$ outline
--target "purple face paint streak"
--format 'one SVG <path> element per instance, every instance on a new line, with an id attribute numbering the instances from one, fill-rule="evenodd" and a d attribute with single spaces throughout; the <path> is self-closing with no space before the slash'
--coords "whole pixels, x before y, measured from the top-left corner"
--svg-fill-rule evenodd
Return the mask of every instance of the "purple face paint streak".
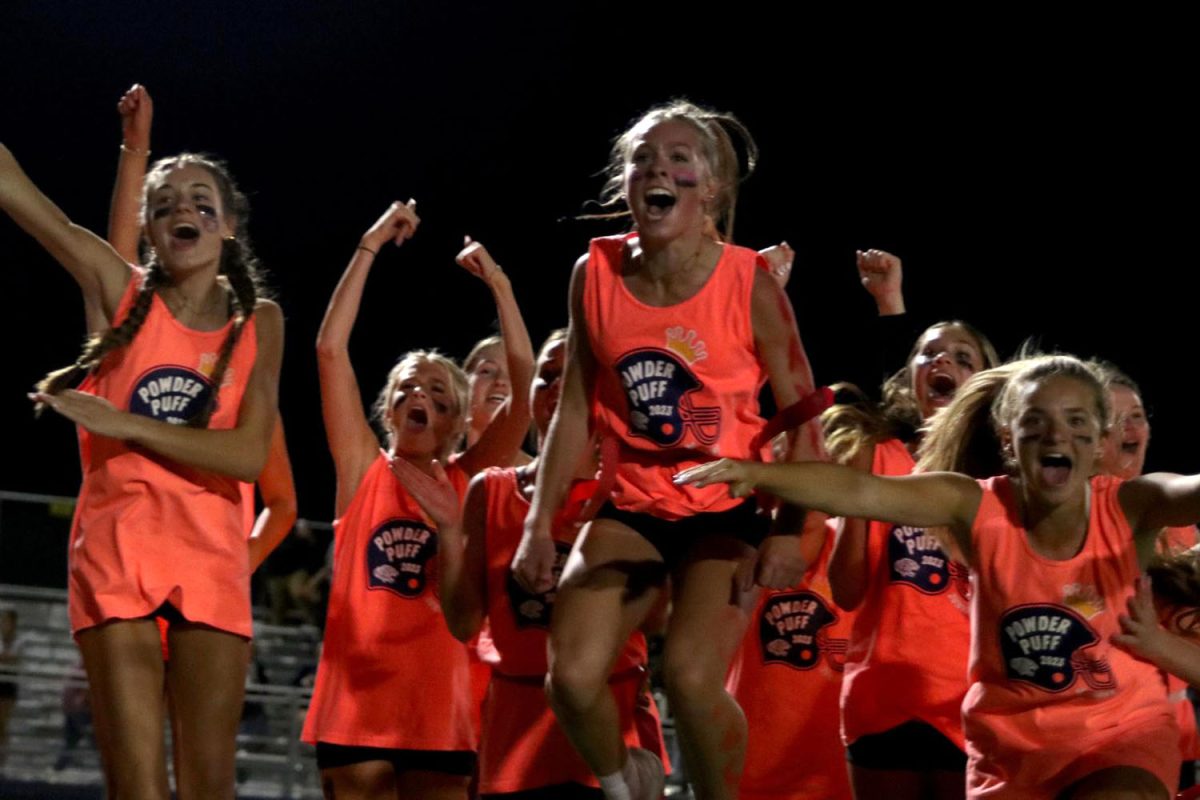
<path id="1" fill-rule="evenodd" d="M 219 222 L 215 215 L 211 216 L 205 215 L 201 215 L 201 224 L 204 230 L 209 233 L 216 233 L 219 228 Z"/>
<path id="2" fill-rule="evenodd" d="M 675 182 L 678 186 L 686 188 L 696 188 L 699 184 L 699 179 L 696 173 L 691 171 L 679 171 L 674 176 Z"/>

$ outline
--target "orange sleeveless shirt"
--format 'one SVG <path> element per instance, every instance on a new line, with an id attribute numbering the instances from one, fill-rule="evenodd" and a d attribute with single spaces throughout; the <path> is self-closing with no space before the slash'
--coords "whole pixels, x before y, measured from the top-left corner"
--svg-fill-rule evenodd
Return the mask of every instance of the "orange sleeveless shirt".
<path id="1" fill-rule="evenodd" d="M 864 735 L 884 732 L 912 720 L 924 721 L 961 748 L 965 746 L 960 707 L 968 686 L 967 671 L 970 636 L 967 568 L 947 557 L 934 537 L 923 529 L 872 521 L 868 526 L 866 557 L 867 589 L 853 624 L 842 687 L 843 735 L 848 745 Z M 872 471 L 876 475 L 901 476 L 910 474 L 916 465 L 904 444 L 894 439 L 876 444 Z"/>
<path id="2" fill-rule="evenodd" d="M 249 569 L 242 493 L 237 479 L 184 465 L 126 442 L 78 428 L 83 480 L 71 531 L 69 555 L 69 612 L 74 633 L 110 620 L 143 617 L 168 601 L 187 619 L 245 637 L 252 636 L 249 589 Z M 205 402 L 213 389 L 209 377 L 232 323 L 210 332 L 192 330 L 179 323 L 156 293 L 141 329 L 128 346 L 112 351 L 78 389 L 107 399 L 118 409 L 176 425 L 184 422 Z M 257 352 L 255 319 L 251 317 L 240 337 L 224 377 L 209 429 L 233 429 Z M 114 326 L 126 317 L 140 289 L 144 272 L 136 268 L 114 316 Z"/>
<path id="3" fill-rule="evenodd" d="M 698 513 L 725 511 L 739 504 L 722 484 L 702 488 L 674 485 L 671 478 L 677 471 L 721 457 L 758 458 L 751 444 L 765 423 L 759 415 L 758 395 L 766 377 L 757 357 L 751 319 L 751 294 L 760 256 L 753 251 L 727 244 L 709 280 L 693 297 L 670 307 L 644 305 L 627 289 L 622 274 L 627 244 L 636 234 L 592 239 L 586 271 L 583 304 L 587 334 L 597 363 L 590 421 L 593 427 L 618 438 L 622 446 L 612 501 L 621 510 L 652 514 L 665 519 L 677 519 Z"/>
<path id="4" fill-rule="evenodd" d="M 342 518 L 335 522 L 334 567 L 325 635 L 314 691 L 302 735 L 302 741 L 377 748 L 455 751 L 474 751 L 476 743 L 472 717 L 472 695 L 467 648 L 449 633 L 436 592 L 438 531 L 392 473 L 383 452 L 368 469 Z M 461 499 L 468 481 L 464 472 L 451 463 L 446 471 Z"/>
<path id="5" fill-rule="evenodd" d="M 1125 765 L 1150 770 L 1173 792 L 1179 773 L 1178 732 L 1160 671 L 1109 643 L 1140 572 L 1132 533 L 1118 501 L 1119 479 L 1100 475 L 1091 479 L 1090 515 L 1084 547 L 1072 558 L 1060 561 L 1043 558 L 1030 547 L 1010 480 L 1002 476 L 979 482 L 984 492 L 972 531 L 976 587 L 972 609 L 971 685 L 964 706 L 969 758 L 968 797 L 1052 798 L 1072 783 L 1101 768 Z"/>
<path id="6" fill-rule="evenodd" d="M 802 583 L 795 589 L 764 592 L 755 609 L 741 647 L 732 664 L 726 687 L 745 712 L 748 726 L 746 757 L 738 795 L 745 800 L 851 800 L 852 796 L 839 729 L 839 699 L 849 635 L 854 615 L 835 606 L 827 575 L 835 528 L 831 521 L 818 559 L 811 565 Z"/>
<path id="7" fill-rule="evenodd" d="M 480 756 L 480 791 L 484 794 L 505 794 L 572 782 L 597 787 L 594 775 L 566 737 L 547 702 L 543 686 L 549 625 L 555 591 L 533 596 L 520 587 L 512 576 L 511 564 L 523 534 L 523 526 L 530 504 L 521 492 L 515 469 L 489 468 L 484 474 L 487 507 L 486 554 L 487 621 L 493 646 L 490 655 L 495 675 L 485 704 Z M 643 634 L 635 631 L 616 661 L 612 686 L 618 707 L 623 738 L 628 746 L 641 746 L 635 710 L 645 674 L 640 668 L 647 662 L 647 648 Z M 578 531 L 572 523 L 594 488 L 595 480 L 576 483 L 563 510 L 556 516 L 552 531 L 557 553 L 554 576 L 559 576 Z"/>

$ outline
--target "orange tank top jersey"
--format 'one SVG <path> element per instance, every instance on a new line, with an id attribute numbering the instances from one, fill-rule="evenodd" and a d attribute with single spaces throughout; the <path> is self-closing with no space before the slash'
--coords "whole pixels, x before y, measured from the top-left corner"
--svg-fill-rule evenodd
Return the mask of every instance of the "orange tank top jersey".
<path id="1" fill-rule="evenodd" d="M 674 520 L 701 512 L 719 512 L 739 505 L 722 484 L 705 487 L 675 486 L 671 478 L 678 470 L 719 457 L 758 458 L 752 443 L 764 424 L 758 412 L 758 394 L 765 380 L 754 343 L 750 306 L 758 253 L 728 244 L 708 281 L 692 298 L 666 308 L 646 305 L 633 296 L 624 283 L 622 268 L 630 235 L 591 240 L 583 300 L 588 338 L 597 363 L 591 415 L 593 427 L 617 437 L 623 446 L 612 501 L 618 508 Z"/>
<path id="2" fill-rule="evenodd" d="M 969 755 L 968 792 L 971 798 L 1053 798 L 1068 785 L 1101 768 L 1132 765 L 1152 772 L 1173 792 L 1179 773 L 1178 733 L 1161 674 L 1152 666 L 1111 645 L 1108 639 L 1120 630 L 1118 621 L 1140 572 L 1133 537 L 1118 500 L 1119 479 L 1101 475 L 1091 479 L 1089 527 L 1080 553 L 1061 562 L 1038 555 L 1028 542 L 1010 480 L 1003 476 L 979 482 L 984 491 L 971 535 L 976 563 L 970 688 L 964 706 Z"/>
<path id="3" fill-rule="evenodd" d="M 465 751 L 475 749 L 471 688 L 467 648 L 448 632 L 436 590 L 438 533 L 412 497 L 403 488 L 390 470 L 387 456 L 381 453 L 365 474 L 343 517 L 335 522 L 334 566 L 325 636 L 313 695 L 301 738 L 307 742 L 394 749 Z M 450 464 L 446 471 L 461 499 L 468 481 L 462 469 Z"/>
<path id="4" fill-rule="evenodd" d="M 797 589 L 765 592 L 757 605 L 740 650 L 732 664 L 727 687 L 747 715 L 748 731 L 745 765 L 738 793 L 743 800 L 852 800 L 844 749 L 839 734 L 839 699 L 848 640 L 854 615 L 834 605 L 827 575 L 829 557 L 833 549 L 834 525 L 829 524 L 821 552 Z"/>
<path id="5" fill-rule="evenodd" d="M 485 473 L 487 509 L 486 552 L 487 619 L 492 645 L 494 677 L 485 705 L 480 757 L 480 791 L 485 794 L 516 792 L 571 782 L 594 786 L 598 785 L 591 771 L 566 738 L 546 700 L 543 685 L 547 668 L 546 649 L 555 592 L 533 595 L 521 588 L 512 576 L 511 563 L 522 537 L 524 520 L 531 504 L 521 492 L 516 469 L 490 468 Z M 624 739 L 629 746 L 643 746 L 635 722 L 635 706 L 644 678 L 647 650 L 644 636 L 639 631 L 632 636 L 614 666 L 613 690 L 618 702 Z M 553 571 L 559 576 L 578 532 L 573 523 L 594 489 L 595 481 L 576 482 L 563 509 L 556 516 L 552 531 L 558 556 Z"/>
<path id="6" fill-rule="evenodd" d="M 946 556 L 934 536 L 923 529 L 873 521 L 868 526 L 866 550 L 866 591 L 853 624 L 842 689 L 843 735 L 847 745 L 862 736 L 884 732 L 915 719 L 927 723 L 961 748 L 965 747 L 960 708 L 968 686 L 967 669 L 970 637 L 969 620 L 969 582 L 966 568 Z M 894 439 L 876 444 L 872 472 L 880 476 L 910 475 L 916 465 L 904 444 Z"/>
<path id="7" fill-rule="evenodd" d="M 1176 721 L 1180 729 L 1180 748 L 1183 759 L 1192 760 L 1200 758 L 1200 731 L 1198 731 L 1195 709 L 1187 694 L 1188 683 L 1174 675 L 1167 673 L 1166 677 L 1169 697 L 1176 714 Z M 1163 530 L 1159 540 L 1159 551 L 1165 553 L 1173 553 L 1189 549 L 1197 544 L 1197 528 L 1193 525 L 1170 527 Z"/>
<path id="8" fill-rule="evenodd" d="M 69 605 L 72 630 L 76 632 L 109 620 L 144 617 L 168 600 L 188 619 L 246 637 L 252 634 L 249 591 L 249 570 L 241 491 L 237 479 L 184 465 L 120 440 L 93 434 L 79 427 L 83 481 L 71 532 L 69 555 Z M 107 399 L 118 409 L 172 424 L 184 424 L 207 400 L 213 390 L 209 377 L 232 322 L 215 331 L 194 331 L 176 320 L 160 297 L 155 294 L 143 326 L 128 346 L 113 351 L 78 388 Z M 258 352 L 253 316 L 243 331 L 227 368 L 209 429 L 235 428 L 241 401 Z M 140 288 L 143 272 L 136 268 L 114 316 L 116 325 L 127 315 Z"/>

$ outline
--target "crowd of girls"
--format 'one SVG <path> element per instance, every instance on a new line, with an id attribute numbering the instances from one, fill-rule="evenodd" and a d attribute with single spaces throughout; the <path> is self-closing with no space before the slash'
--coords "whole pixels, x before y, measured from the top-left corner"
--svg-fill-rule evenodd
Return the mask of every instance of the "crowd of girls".
<path id="1" fill-rule="evenodd" d="M 314 745 L 326 798 L 650 799 L 662 796 L 667 760 L 647 679 L 646 629 L 664 631 L 662 680 L 696 798 L 1164 798 L 1180 784 L 1198 747 L 1190 706 L 1167 699 L 1200 678 L 1199 477 L 1141 475 L 1149 431 L 1137 386 L 1117 370 L 1058 354 L 1001 362 L 986 336 L 961 320 L 928 326 L 877 399 L 848 386 L 835 407 L 815 384 L 786 291 L 793 251 L 784 243 L 760 253 L 732 244 L 738 184 L 755 166 L 757 147 L 737 118 L 678 101 L 647 111 L 614 142 L 602 203 L 630 221 L 628 233 L 593 240 L 572 271 L 566 330 L 550 335 L 536 359 L 508 277 L 480 242 L 466 241 L 456 260 L 493 294 L 501 335 L 481 340 L 463 364 L 430 348 L 401 354 L 368 411 L 349 352 L 370 270 L 419 230 L 415 201 L 393 203 L 363 235 L 330 299 L 316 349 L 326 439 L 336 470 L 334 566 L 326 634 L 303 738 Z M 291 526 L 296 502 L 276 398 L 284 332 L 279 306 L 263 298 L 244 197 L 218 160 L 186 153 L 149 164 L 151 98 L 138 86 L 120 100 L 123 140 L 107 241 L 71 223 L 0 146 L 0 206 L 80 284 L 90 339 L 73 365 L 49 374 L 31 398 L 79 425 L 83 478 L 69 552 L 70 618 L 86 669 L 110 797 L 169 797 L 163 719 L 171 716 L 175 789 L 180 798 L 233 797 L 235 736 L 251 635 L 248 577 Z M 857 267 L 882 316 L 903 316 L 899 259 L 866 250 Z M 766 383 L 778 412 L 768 425 L 758 407 Z M 532 420 L 536 455 L 521 449 Z M 257 482 L 265 513 L 252 517 Z"/>

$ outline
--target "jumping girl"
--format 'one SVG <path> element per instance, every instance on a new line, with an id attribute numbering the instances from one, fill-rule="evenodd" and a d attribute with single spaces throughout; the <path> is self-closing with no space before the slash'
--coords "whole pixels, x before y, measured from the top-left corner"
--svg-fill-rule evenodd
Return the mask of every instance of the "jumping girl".
<path id="1" fill-rule="evenodd" d="M 1109 415 L 1107 389 L 1094 369 L 1070 356 L 1050 356 L 1019 362 L 978 374 L 934 420 L 919 467 L 930 470 L 961 465 L 991 423 L 1013 475 L 976 481 L 961 474 L 938 472 L 902 477 L 879 477 L 836 465 L 756 463 L 723 459 L 682 472 L 679 483 L 703 487 L 724 481 L 738 498 L 757 489 L 836 514 L 855 515 L 938 530 L 947 547 L 957 549 L 971 569 L 973 582 L 971 684 L 963 710 L 968 749 L 968 796 L 974 798 L 1092 798 L 1113 797 L 1166 798 L 1178 774 L 1178 734 L 1158 670 L 1110 643 L 1120 632 L 1119 618 L 1141 571 L 1152 560 L 1159 529 L 1200 519 L 1200 476 L 1150 475 L 1124 481 L 1093 475 Z"/>
<path id="2" fill-rule="evenodd" d="M 618 707 L 607 680 L 626 642 L 655 603 L 665 576 L 670 573 L 674 608 L 667 629 L 664 675 L 684 754 L 699 799 L 734 797 L 745 746 L 745 717 L 724 688 L 726 672 L 747 623 L 755 583 L 783 588 L 799 579 L 802 566 L 794 535 L 767 536 L 768 522 L 753 504 L 730 500 L 724 491 L 679 489 L 669 482 L 674 471 L 721 453 L 750 457 L 761 448 L 757 392 L 769 377 L 779 408 L 791 407 L 813 391 L 812 378 L 787 297 L 753 251 L 716 241 L 706 232 L 714 226 L 724 240 L 731 235 L 738 181 L 738 159 L 727 130 L 743 135 L 750 164 L 756 156 L 753 145 L 735 118 L 679 102 L 650 110 L 614 143 L 606 197 L 627 204 L 636 229 L 627 235 L 593 240 L 588 255 L 578 260 L 572 279 L 566 368 L 560 404 L 552 424 L 514 572 L 526 592 L 541 593 L 555 587 L 553 521 L 593 431 L 620 441 L 613 496 L 577 540 L 559 583 L 551 631 L 547 689 L 556 715 L 610 800 L 658 797 L 663 783 L 662 765 L 644 749 L 627 750 L 621 737 Z M 807 447 L 819 452 L 819 434 L 809 426 Z M 798 534 L 800 525 L 790 519 L 779 534 Z"/>
<path id="3" fill-rule="evenodd" d="M 102 239 L 75 225 L 30 182 L 7 150 L 0 146 L 0 206 L 63 264 L 110 327 L 91 339 L 74 365 L 46 377 L 35 398 L 80 425 L 83 484 L 73 524 L 69 557 L 69 611 L 89 680 L 97 735 L 110 797 L 168 797 L 161 702 L 165 680 L 176 731 L 176 781 L 179 798 L 233 797 L 235 741 L 251 635 L 248 553 L 239 481 L 251 481 L 263 470 L 275 421 L 283 322 L 278 305 L 258 298 L 255 263 L 244 231 L 249 209 L 224 168 L 206 157 L 183 155 L 159 161 L 146 176 L 143 219 L 150 255 L 146 269 L 133 268 Z M 155 615 L 170 617 L 172 662 L 164 666 Z M 66 388 L 82 376 L 78 391 Z"/>
<path id="4" fill-rule="evenodd" d="M 392 461 L 403 460 L 425 473 L 446 476 L 461 498 L 471 475 L 492 464 L 509 463 L 526 433 L 528 417 L 527 386 L 514 386 L 509 409 L 450 465 L 443 468 L 464 432 L 468 380 L 456 364 L 438 353 L 411 351 L 393 367 L 373 409 L 387 437 L 382 451 L 365 413 L 347 348 L 369 271 L 381 247 L 391 240 L 400 245 L 419 225 L 414 202 L 394 204 L 364 235 L 332 297 L 317 343 L 325 428 L 337 475 L 334 567 L 324 645 L 303 739 L 316 744 L 325 795 L 331 798 L 421 798 L 425 800 L 463 800 L 476 763 L 467 650 L 447 630 L 435 589 L 439 530 L 392 474 Z M 472 243 L 458 256 L 461 264 L 491 287 L 498 298 L 512 299 L 507 278 L 482 247 Z M 514 302 L 498 302 L 502 331 L 524 328 Z M 512 343 L 528 336 L 521 329 L 505 339 Z"/>

